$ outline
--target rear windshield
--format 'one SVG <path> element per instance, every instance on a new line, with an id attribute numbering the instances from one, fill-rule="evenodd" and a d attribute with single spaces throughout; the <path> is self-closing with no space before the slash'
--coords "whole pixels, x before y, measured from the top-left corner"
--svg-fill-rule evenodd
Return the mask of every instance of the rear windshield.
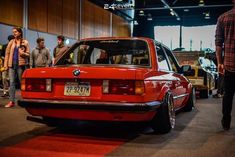
<path id="1" fill-rule="evenodd" d="M 63 65 L 70 64 L 74 65 L 79 64 L 104 65 L 102 64 L 111 65 L 135 65 L 148 66 L 150 65 L 149 52 L 148 47 L 146 42 L 142 40 L 94 40 L 92 41 L 82 41 L 78 43 L 77 43 L 73 46 L 66 52 L 62 56 L 57 62 L 56 65 Z"/>

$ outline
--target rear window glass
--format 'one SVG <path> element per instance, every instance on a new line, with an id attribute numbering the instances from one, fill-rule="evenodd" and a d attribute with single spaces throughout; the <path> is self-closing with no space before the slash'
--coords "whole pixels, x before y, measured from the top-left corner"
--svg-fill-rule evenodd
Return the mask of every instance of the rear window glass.
<path id="1" fill-rule="evenodd" d="M 56 64 L 56 65 L 77 64 L 82 64 L 101 65 L 105 64 L 112 65 L 134 65 L 149 66 L 150 64 L 150 60 L 148 47 L 146 42 L 141 40 L 95 40 L 93 41 L 82 41 L 79 43 L 77 43 L 60 58 Z"/>

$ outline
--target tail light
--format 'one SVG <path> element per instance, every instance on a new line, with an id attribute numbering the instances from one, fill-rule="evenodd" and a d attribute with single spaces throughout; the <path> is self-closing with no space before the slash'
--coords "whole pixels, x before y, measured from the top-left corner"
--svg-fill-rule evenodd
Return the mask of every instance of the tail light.
<path id="1" fill-rule="evenodd" d="M 124 80 L 103 80 L 103 93 L 106 94 L 110 94 L 127 95 L 140 95 L 144 93 L 144 82 L 142 81 Z"/>
<path id="2" fill-rule="evenodd" d="M 21 90 L 25 91 L 40 92 L 51 92 L 52 90 L 52 83 L 51 79 L 22 79 L 21 88 Z"/>

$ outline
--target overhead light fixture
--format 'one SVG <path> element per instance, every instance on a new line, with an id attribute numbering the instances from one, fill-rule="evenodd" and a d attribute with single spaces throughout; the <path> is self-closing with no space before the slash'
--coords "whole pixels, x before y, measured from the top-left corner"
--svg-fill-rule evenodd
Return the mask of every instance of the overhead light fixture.
<path id="1" fill-rule="evenodd" d="M 177 20 L 181 20 L 179 16 L 173 9 L 173 8 L 170 7 L 168 3 L 164 0 L 161 0 L 161 1 L 164 5 L 164 7 L 169 9 L 170 10 L 170 14 L 173 16 L 177 16 L 176 17 Z"/>
<path id="2" fill-rule="evenodd" d="M 142 10 L 139 11 L 139 16 L 144 16 L 144 11 Z"/>
<path id="3" fill-rule="evenodd" d="M 204 6 L 205 5 L 204 0 L 199 0 L 199 4 L 197 5 L 201 6 Z"/>
<path id="4" fill-rule="evenodd" d="M 138 25 L 138 21 L 135 20 L 134 23 L 134 25 Z"/>
<path id="5" fill-rule="evenodd" d="M 148 17 L 147 19 L 148 21 L 152 21 L 153 20 L 152 17 Z"/>
<path id="6" fill-rule="evenodd" d="M 189 9 L 184 9 L 184 12 L 189 12 Z"/>
<path id="7" fill-rule="evenodd" d="M 152 21 L 152 15 L 150 14 L 148 14 L 147 20 L 150 21 Z"/>
<path id="8" fill-rule="evenodd" d="M 204 12 L 206 13 L 202 13 L 206 16 L 203 18 L 207 19 L 210 19 L 210 12 Z"/>

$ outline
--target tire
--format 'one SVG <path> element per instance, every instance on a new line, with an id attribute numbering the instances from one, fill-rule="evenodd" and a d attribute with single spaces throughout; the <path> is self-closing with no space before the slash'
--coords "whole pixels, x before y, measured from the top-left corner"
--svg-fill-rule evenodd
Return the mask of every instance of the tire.
<path id="1" fill-rule="evenodd" d="M 192 111 L 192 110 L 194 107 L 196 101 L 196 97 L 195 90 L 193 87 L 192 90 L 189 96 L 189 98 L 186 104 L 183 108 L 184 113 L 185 112 L 189 112 Z"/>
<path id="2" fill-rule="evenodd" d="M 209 96 L 209 90 L 207 89 L 203 90 L 200 90 L 200 98 L 208 98 Z"/>
<path id="3" fill-rule="evenodd" d="M 166 133 L 170 132 L 173 127 L 174 129 L 175 123 L 175 112 L 174 107 L 173 98 L 171 94 L 167 93 L 165 96 L 163 103 L 157 111 L 156 115 L 154 117 L 151 122 L 151 126 L 153 129 L 155 133 L 165 134 Z"/>

